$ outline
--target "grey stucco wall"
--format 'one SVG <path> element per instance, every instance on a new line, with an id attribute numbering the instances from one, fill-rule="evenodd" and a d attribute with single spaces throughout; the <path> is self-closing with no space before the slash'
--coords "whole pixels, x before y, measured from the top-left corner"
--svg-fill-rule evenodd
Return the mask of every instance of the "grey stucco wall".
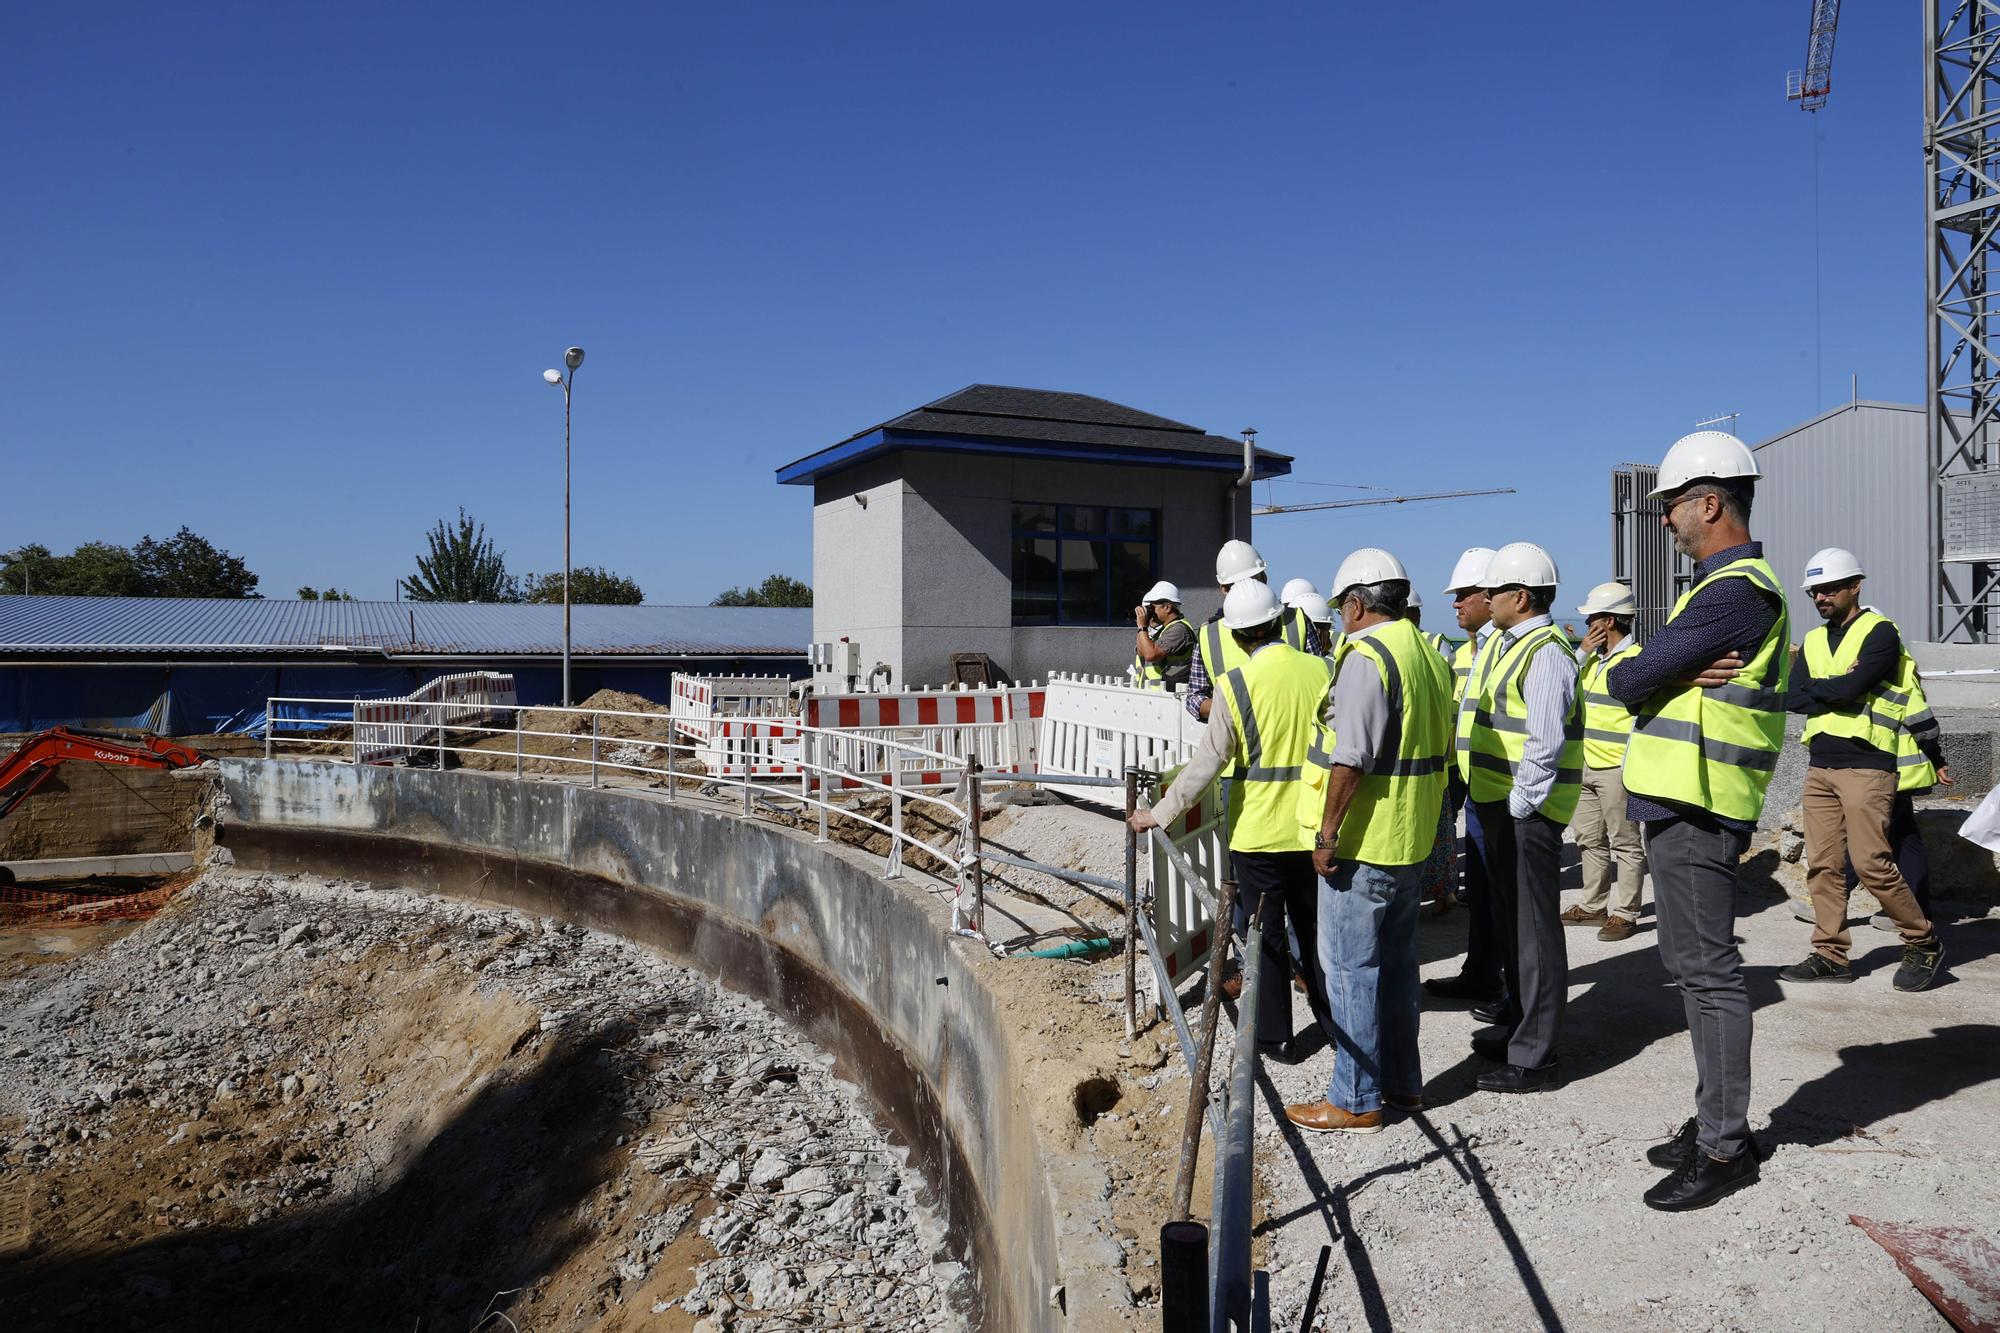
<path id="1" fill-rule="evenodd" d="M 762 937 L 822 976 L 875 1022 L 930 1088 L 951 1142 L 978 1187 L 980 1236 L 991 1242 L 980 1271 L 991 1328 L 1099 1329 L 1120 1304 L 1116 1245 L 1105 1236 L 1109 1186 L 1099 1165 L 1073 1152 L 1043 1153 L 1010 1030 L 979 973 L 1010 965 L 948 935 L 948 912 L 916 890 L 901 890 L 877 877 L 872 859 L 771 826 L 643 794 L 479 774 L 293 761 L 225 760 L 222 845 L 261 849 L 268 868 L 308 868 L 339 875 L 339 848 L 392 839 L 418 847 L 399 866 L 401 886 L 432 888 L 538 912 L 556 904 L 569 919 L 668 948 L 647 930 L 655 895 L 737 932 Z M 474 849 L 497 857 L 473 880 L 447 884 L 426 847 Z M 714 971 L 728 951 L 696 934 L 679 939 L 691 964 Z M 768 979 L 725 976 L 723 980 L 786 1008 Z M 794 1014 L 814 1035 L 839 1049 L 839 1034 L 811 1028 L 812 1014 Z M 1048 1299 L 1057 1284 L 1067 1287 L 1067 1316 Z M 589 884 L 566 886 L 563 870 L 592 878 Z M 305 847 L 306 863 L 285 859 L 287 846 Z"/>
<path id="2" fill-rule="evenodd" d="M 1251 531 L 1250 494 L 1228 492 L 1233 473 L 911 451 L 825 479 L 815 488 L 815 640 L 825 642 L 846 634 L 862 644 L 863 672 L 879 660 L 890 663 L 896 687 L 944 683 L 953 652 L 984 652 L 1016 680 L 1039 679 L 1056 670 L 1116 674 L 1131 660 L 1132 631 L 1120 627 L 1013 627 L 1011 525 L 1014 502 L 1101 504 L 1157 509 L 1161 514 L 1161 576 L 1182 586 L 1189 616 L 1201 621 L 1219 604 L 1212 581 L 1214 552 L 1230 534 L 1225 503 L 1234 500 L 1239 534 Z M 1117 600 L 1136 602 L 1145 588 L 1117 589 Z M 816 683 L 823 690 L 841 685 L 823 673 Z M 882 576 L 883 561 L 895 562 L 894 577 Z M 864 511 L 854 497 L 864 492 L 870 499 Z"/>

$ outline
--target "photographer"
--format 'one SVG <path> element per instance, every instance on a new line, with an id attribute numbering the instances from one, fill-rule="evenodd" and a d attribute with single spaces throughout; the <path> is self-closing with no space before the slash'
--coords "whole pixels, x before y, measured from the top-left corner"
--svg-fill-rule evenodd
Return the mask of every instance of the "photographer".
<path id="1" fill-rule="evenodd" d="M 1181 613 L 1181 595 L 1176 585 L 1161 580 L 1148 591 L 1142 604 L 1134 608 L 1136 639 L 1136 654 L 1132 669 L 1135 678 L 1145 687 L 1171 690 L 1188 682 L 1195 641 L 1193 628 Z"/>

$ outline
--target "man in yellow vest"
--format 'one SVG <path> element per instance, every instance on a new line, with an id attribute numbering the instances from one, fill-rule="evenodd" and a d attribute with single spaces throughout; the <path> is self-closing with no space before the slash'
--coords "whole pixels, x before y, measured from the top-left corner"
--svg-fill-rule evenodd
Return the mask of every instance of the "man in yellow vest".
<path id="1" fill-rule="evenodd" d="M 1137 811 L 1129 821 L 1135 832 L 1173 824 L 1229 763 L 1236 770 L 1236 809 L 1228 829 L 1232 866 L 1247 924 L 1261 900 L 1269 899 L 1261 939 L 1243 943 L 1262 950 L 1256 1034 L 1259 1050 L 1280 1062 L 1296 1062 L 1306 1047 L 1292 1039 L 1289 980 L 1291 965 L 1285 927 L 1288 916 L 1302 944 L 1314 940 L 1315 892 L 1311 830 L 1301 824 L 1297 811 L 1301 778 L 1319 735 L 1333 673 L 1324 659 L 1295 650 L 1283 642 L 1282 608 L 1272 588 L 1250 577 L 1229 588 L 1221 619 L 1241 660 L 1217 681 L 1217 700 L 1196 751 L 1153 809 Z M 1315 1017 L 1330 1035 L 1316 951 L 1306 947 L 1303 960 L 1308 996 Z"/>
<path id="2" fill-rule="evenodd" d="M 1481 1090 L 1524 1094 L 1551 1089 L 1560 1082 L 1558 1050 L 1567 992 L 1567 952 L 1560 912 L 1561 834 L 1575 811 L 1581 783 L 1582 731 L 1575 649 L 1549 615 L 1560 577 L 1552 557 L 1534 543 L 1515 542 L 1496 551 L 1483 578 L 1497 634 L 1481 652 L 1458 713 L 1455 756 L 1486 838 L 1486 865 L 1507 998 L 1474 1014 L 1497 1027 L 1473 1038 L 1473 1051 L 1500 1066 L 1476 1079 Z"/>
<path id="3" fill-rule="evenodd" d="M 1810 756 L 1802 797 L 1808 882 L 1816 918 L 1811 955 L 1777 974 L 1786 983 L 1852 982 L 1844 862 L 1850 857 L 1859 880 L 1902 934 L 1903 958 L 1892 982 L 1898 991 L 1922 991 L 1934 982 L 1943 951 L 1930 918 L 1916 900 L 1897 864 L 1890 832 L 1901 772 L 1906 769 L 1926 787 L 1937 774 L 1906 725 L 1918 687 L 1915 667 L 1893 622 L 1859 604 L 1864 571 L 1855 556 L 1842 548 L 1826 548 L 1809 560 L 1804 584 L 1825 624 L 1807 634 L 1792 674 L 1787 706 L 1808 719 L 1802 737 Z"/>
<path id="4" fill-rule="evenodd" d="M 1673 1138 L 1648 1150 L 1648 1161 L 1671 1172 L 1642 1196 L 1647 1206 L 1668 1212 L 1703 1207 L 1757 1181 L 1762 1154 L 1749 1129 L 1751 1012 L 1734 931 L 1739 864 L 1759 817 L 1784 734 L 1783 696 L 1789 659 L 1785 595 L 1748 528 L 1758 468 L 1747 446 L 1726 432 L 1700 431 L 1670 448 L 1657 473 L 1661 518 L 1680 550 L 1694 560 L 1694 582 L 1657 635 L 1605 675 L 1606 692 L 1636 714 L 1623 764 L 1628 816 L 1641 825 L 1655 894 L 1660 958 L 1682 992 L 1697 1073 L 1696 1112 Z"/>
<path id="5" fill-rule="evenodd" d="M 1629 940 L 1636 932 L 1642 894 L 1644 854 L 1638 827 L 1627 818 L 1622 763 L 1633 720 L 1633 713 L 1606 692 L 1604 678 L 1611 668 L 1640 651 L 1631 629 L 1638 609 L 1631 589 L 1613 581 L 1595 586 L 1578 610 L 1588 631 L 1581 646 L 1585 765 L 1577 812 L 1570 828 L 1581 853 L 1584 898 L 1561 914 L 1566 925 L 1599 927 L 1598 938 L 1609 943 Z"/>
<path id="6" fill-rule="evenodd" d="M 1486 1004 L 1502 1000 L 1500 961 L 1491 909 L 1488 877 L 1485 866 L 1485 838 L 1475 809 L 1465 803 L 1464 783 L 1454 764 L 1447 796 L 1454 810 L 1464 809 L 1465 836 L 1460 847 L 1461 886 L 1460 897 L 1469 914 L 1465 962 L 1457 975 L 1424 981 L 1424 990 L 1439 999 Z M 1467 637 L 1451 657 L 1455 708 L 1461 701 L 1480 648 L 1493 634 L 1488 595 L 1479 585 L 1494 553 L 1491 548 L 1475 547 L 1464 550 L 1454 566 L 1446 591 L 1451 595 L 1457 623 Z"/>
<path id="7" fill-rule="evenodd" d="M 1195 649 L 1193 628 L 1181 612 L 1181 594 L 1176 584 L 1159 580 L 1146 594 L 1141 604 L 1134 610 L 1136 637 L 1133 675 L 1143 687 L 1170 690 L 1186 684 Z"/>
<path id="8" fill-rule="evenodd" d="M 1450 741 L 1448 664 L 1403 616 L 1410 583 L 1402 562 L 1386 551 L 1367 547 L 1346 557 L 1333 583 L 1346 636 L 1339 652 L 1330 718 L 1337 726 L 1331 749 L 1318 751 L 1298 809 L 1301 822 L 1314 833 L 1313 867 L 1319 876 L 1317 956 L 1328 999 L 1335 1060 L 1324 1100 L 1287 1107 L 1290 1122 L 1314 1132 L 1372 1134 L 1381 1130 L 1384 1104 L 1408 1111 L 1421 1109 L 1423 1084 L 1418 1048 L 1419 998 L 1416 928 L 1423 863 L 1435 843 Z"/>
<path id="9" fill-rule="evenodd" d="M 1201 721 L 1209 720 L 1215 686 L 1225 672 L 1247 659 L 1223 626 L 1224 613 L 1219 609 L 1202 627 L 1197 637 L 1197 650 L 1191 665 L 1186 703 L 1189 713 Z M 1268 582 L 1266 562 L 1248 542 L 1232 539 L 1219 549 L 1216 560 L 1216 580 L 1225 602 L 1229 591 L 1244 581 Z M 1296 649 L 1317 656 L 1323 651 L 1317 633 L 1296 608 L 1280 605 L 1280 632 L 1282 640 Z M 1226 768 L 1225 779 L 1233 774 Z"/>

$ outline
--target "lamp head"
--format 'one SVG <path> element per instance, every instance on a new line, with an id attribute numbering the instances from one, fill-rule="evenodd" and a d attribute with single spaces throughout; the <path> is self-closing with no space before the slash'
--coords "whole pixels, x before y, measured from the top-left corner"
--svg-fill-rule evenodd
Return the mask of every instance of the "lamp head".
<path id="1" fill-rule="evenodd" d="M 577 368 L 583 363 L 585 355 L 584 349 L 577 346 L 571 346 L 566 350 L 564 359 L 566 366 L 573 370 Z"/>
<path id="2" fill-rule="evenodd" d="M 543 377 L 546 382 L 553 386 L 559 386 L 562 382 L 562 376 L 561 372 L 555 369 L 548 369 L 543 372 Z"/>

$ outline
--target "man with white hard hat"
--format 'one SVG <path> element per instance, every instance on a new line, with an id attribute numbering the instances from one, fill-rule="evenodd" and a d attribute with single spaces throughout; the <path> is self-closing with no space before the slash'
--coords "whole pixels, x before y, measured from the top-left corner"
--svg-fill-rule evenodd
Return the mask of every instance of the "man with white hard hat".
<path id="1" fill-rule="evenodd" d="M 1811 952 L 1803 962 L 1780 970 L 1779 979 L 1791 983 L 1851 982 L 1845 864 L 1850 858 L 1860 884 L 1874 896 L 1903 937 L 1902 962 L 1892 981 L 1898 991 L 1922 991 L 1933 983 L 1944 952 L 1932 922 L 1906 882 L 1896 860 L 1892 831 L 1898 801 L 1949 776 L 1941 767 L 1936 732 L 1915 666 L 1893 622 L 1860 604 L 1864 568 L 1846 549 L 1827 547 L 1810 558 L 1803 583 L 1825 623 L 1807 634 L 1792 671 L 1787 708 L 1807 718 L 1802 738 L 1810 753 L 1802 800 L 1809 890 L 1816 919 Z"/>
<path id="2" fill-rule="evenodd" d="M 1480 654 L 1458 715 L 1457 758 L 1484 833 L 1493 913 L 1507 998 L 1474 1014 L 1496 1024 L 1496 1030 L 1473 1038 L 1474 1052 L 1500 1066 L 1476 1079 L 1481 1090 L 1511 1093 L 1548 1091 L 1560 1082 L 1558 1051 L 1567 993 L 1567 952 L 1560 912 L 1561 842 L 1579 795 L 1583 754 L 1575 649 L 1550 616 L 1560 576 L 1548 552 L 1533 543 L 1515 542 L 1496 550 L 1482 581 L 1498 633 Z"/>
<path id="3" fill-rule="evenodd" d="M 1171 690 L 1187 682 L 1195 647 L 1193 628 L 1181 612 L 1181 595 L 1177 585 L 1163 580 L 1152 586 L 1134 611 L 1137 634 L 1133 672 L 1135 679 L 1145 687 Z"/>
<path id="4" fill-rule="evenodd" d="M 1410 591 L 1403 617 L 1414 627 L 1418 629 L 1420 638 L 1446 659 L 1448 666 L 1451 662 L 1453 649 L 1441 633 L 1424 631 L 1422 627 L 1422 599 L 1417 589 L 1413 586 Z"/>
<path id="5" fill-rule="evenodd" d="M 1438 998 L 1471 1003 L 1491 1003 L 1502 999 L 1500 961 L 1491 908 L 1488 877 L 1485 865 L 1485 838 L 1476 810 L 1465 802 L 1465 782 L 1454 763 L 1450 775 L 1449 800 L 1454 811 L 1463 808 L 1466 834 L 1458 856 L 1462 872 L 1461 900 L 1469 912 L 1466 957 L 1458 975 L 1424 981 L 1424 989 Z M 1465 550 L 1456 562 L 1445 590 L 1451 595 L 1457 624 L 1468 635 L 1450 659 L 1454 678 L 1454 708 L 1461 706 L 1477 654 L 1493 633 L 1488 595 L 1480 585 L 1494 552 L 1492 548 L 1476 547 Z"/>
<path id="6" fill-rule="evenodd" d="M 1333 613 L 1325 598 L 1314 592 L 1301 595 L 1296 605 L 1313 627 L 1317 638 L 1323 649 L 1323 655 L 1329 658 L 1334 657 L 1338 646 L 1338 640 L 1332 623 Z"/>
<path id="7" fill-rule="evenodd" d="M 1214 707 L 1195 752 L 1154 808 L 1136 811 L 1127 822 L 1138 832 L 1174 824 L 1228 763 L 1236 768 L 1228 842 L 1246 925 L 1265 902 L 1261 939 L 1244 943 L 1262 950 L 1256 1038 L 1259 1050 L 1281 1062 L 1296 1062 L 1305 1048 L 1292 1040 L 1286 917 L 1302 942 L 1314 941 L 1315 883 L 1312 861 L 1312 832 L 1299 819 L 1300 778 L 1316 744 L 1321 746 L 1322 711 L 1332 683 L 1329 665 L 1282 642 L 1282 607 L 1269 585 L 1246 577 L 1232 586 L 1224 602 L 1222 622 L 1242 660 L 1218 680 L 1220 706 Z M 1308 995 L 1315 1016 L 1327 1033 L 1325 995 L 1314 950 L 1307 948 L 1304 960 Z"/>
<path id="8" fill-rule="evenodd" d="M 1186 705 L 1190 714 L 1205 722 L 1210 716 L 1214 684 L 1226 672 L 1248 659 L 1224 630 L 1220 609 L 1203 626 L 1197 640 L 1197 651 L 1191 665 Z M 1248 542 L 1232 539 L 1221 547 L 1216 558 L 1216 581 L 1225 600 L 1233 587 L 1247 579 L 1268 583 L 1265 561 Z M 1280 602 L 1281 636 L 1290 647 L 1317 656 L 1321 651 L 1319 638 L 1302 613 Z M 1233 777 L 1233 770 L 1225 768 L 1224 778 Z"/>
<path id="9" fill-rule="evenodd" d="M 1641 825 L 1655 894 L 1660 958 L 1682 992 L 1696 1068 L 1696 1112 L 1674 1138 L 1647 1151 L 1648 1161 L 1671 1172 L 1643 1194 L 1647 1206 L 1669 1212 L 1702 1207 L 1757 1181 L 1762 1153 L 1749 1128 L 1751 1010 L 1734 931 L 1739 863 L 1759 818 L 1784 735 L 1783 701 L 1790 659 L 1785 594 L 1748 527 L 1759 471 L 1750 449 L 1726 432 L 1701 431 L 1676 441 L 1661 464 L 1652 497 L 1661 502 L 1660 521 L 1694 563 L 1694 582 L 1651 642 L 1604 674 L 1606 692 L 1635 712 L 1623 765 L 1628 817 Z"/>
<path id="10" fill-rule="evenodd" d="M 1581 646 L 1585 765 L 1577 811 L 1569 827 L 1581 853 L 1584 898 L 1561 914 L 1566 925 L 1597 926 L 1600 941 L 1623 942 L 1636 934 L 1644 872 L 1644 851 L 1638 827 L 1627 816 L 1622 764 L 1634 717 L 1629 709 L 1606 692 L 1604 680 L 1609 670 L 1641 649 L 1631 632 L 1637 609 L 1633 592 L 1622 583 L 1608 582 L 1595 586 L 1578 609 L 1587 630 Z"/>
<path id="11" fill-rule="evenodd" d="M 1290 1122 L 1315 1133 L 1379 1133 L 1385 1104 L 1408 1111 L 1421 1110 L 1423 1084 L 1418 1049 L 1419 996 L 1416 927 L 1423 864 L 1436 843 L 1450 741 L 1450 679 L 1447 665 L 1402 615 L 1410 584 L 1403 564 L 1387 551 L 1366 547 L 1347 556 L 1333 582 L 1345 630 L 1327 720 L 1338 724 L 1330 747 L 1314 751 L 1299 808 L 1299 817 L 1315 830 L 1313 861 L 1318 876 L 1317 951 L 1335 1044 L 1335 1064 L 1323 1100 L 1286 1107 Z"/>

